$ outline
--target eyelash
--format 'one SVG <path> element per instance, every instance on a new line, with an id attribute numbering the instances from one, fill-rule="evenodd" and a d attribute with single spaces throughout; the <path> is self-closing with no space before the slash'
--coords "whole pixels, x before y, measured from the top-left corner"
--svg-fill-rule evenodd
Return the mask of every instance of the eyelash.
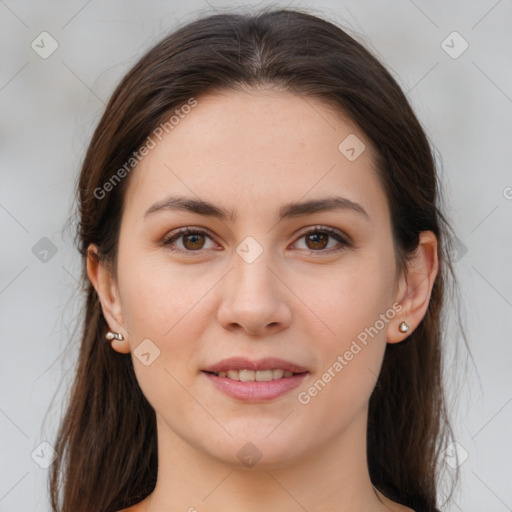
<path id="1" fill-rule="evenodd" d="M 341 247 L 336 248 L 313 250 L 307 250 L 305 251 L 312 255 L 318 255 L 335 253 L 352 246 L 351 242 L 334 229 L 322 226 L 316 226 L 300 233 L 297 240 L 314 233 L 321 233 L 326 234 L 338 241 Z M 194 255 L 204 252 L 200 249 L 196 250 L 184 250 L 173 247 L 171 245 L 174 241 L 185 235 L 205 235 L 212 239 L 212 237 L 207 230 L 201 229 L 196 229 L 187 227 L 170 234 L 169 236 L 164 239 L 163 244 L 166 247 L 171 251 L 189 255 L 189 254 Z"/>

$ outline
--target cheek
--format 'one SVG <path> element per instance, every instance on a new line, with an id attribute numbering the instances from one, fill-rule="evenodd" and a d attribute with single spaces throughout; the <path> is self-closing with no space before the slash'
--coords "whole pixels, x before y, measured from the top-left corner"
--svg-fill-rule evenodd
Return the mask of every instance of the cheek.
<path id="1" fill-rule="evenodd" d="M 206 281 L 196 274 L 192 276 L 192 271 L 178 269 L 161 257 L 136 256 L 132 254 L 129 258 L 120 255 L 119 262 L 119 281 L 123 312 L 129 334 L 136 338 L 153 336 L 157 340 L 164 342 L 172 338 L 173 331 L 177 330 L 191 317 L 187 315 L 196 315 L 195 308 L 208 288 Z"/>
<path id="2" fill-rule="evenodd" d="M 323 276 L 315 275 L 300 279 L 301 284 L 299 294 L 304 297 L 304 301 L 312 309 L 308 316 L 315 314 L 316 323 L 322 327 L 323 334 L 319 339 L 323 346 L 341 350 L 346 347 L 361 334 L 360 338 L 364 338 L 364 334 L 370 328 L 374 334 L 374 327 L 385 336 L 385 328 L 395 313 L 392 307 L 393 301 L 394 274 L 395 270 L 392 263 L 387 264 L 380 259 L 379 261 L 371 257 L 361 257 L 357 256 L 345 264 L 328 269 Z"/>
<path id="3" fill-rule="evenodd" d="M 309 292 L 307 302 L 313 305 L 314 314 L 323 321 L 314 323 L 321 326 L 314 335 L 316 351 L 320 355 L 314 388 L 305 391 L 321 410 L 334 403 L 353 411 L 365 404 L 372 391 L 379 373 L 386 346 L 386 335 L 389 324 L 398 313 L 393 307 L 394 261 L 391 256 L 385 261 L 371 257 L 355 259 L 353 264 L 330 274 L 330 279 L 322 279 L 324 293 Z M 311 288 L 312 283 L 305 282 L 302 290 L 305 295 Z M 335 407 L 331 413 L 324 409 L 323 414 L 337 414 Z"/>
<path id="4" fill-rule="evenodd" d="M 191 408 L 191 400 L 186 390 L 192 387 L 197 370 L 194 366 L 196 360 L 197 348 L 204 326 L 199 319 L 204 315 L 204 304 L 200 300 L 212 286 L 211 279 L 192 279 L 185 273 L 175 272 L 172 266 L 145 257 L 137 258 L 133 253 L 124 259 L 120 253 L 118 268 L 119 284 L 124 317 L 131 347 L 131 354 L 136 377 L 143 393 L 156 411 L 165 411 L 166 418 L 172 422 L 180 410 L 182 415 Z M 146 364 L 140 355 L 143 351 L 139 347 L 145 347 L 144 352 L 150 353 L 150 363 Z M 194 410 L 195 415 L 201 411 Z"/>
<path id="5" fill-rule="evenodd" d="M 195 376 L 198 345 L 204 326 L 200 318 L 204 316 L 205 303 L 200 300 L 211 287 L 210 279 L 191 279 L 183 273 L 176 273 L 169 264 L 165 265 L 143 258 L 138 260 L 134 257 L 123 259 L 120 256 L 118 270 L 119 282 L 124 317 L 131 347 L 132 358 L 137 379 L 143 392 L 153 406 L 161 407 L 172 402 L 174 407 L 180 408 L 181 385 L 187 388 L 192 385 Z M 148 347 L 151 354 L 151 364 L 146 366 L 139 356 L 143 347 Z M 154 402 L 162 399 L 164 403 L 158 404 Z"/>
<path id="6" fill-rule="evenodd" d="M 317 354 L 321 354 L 315 373 L 306 386 L 300 389 L 299 403 L 306 407 L 308 416 L 320 419 L 322 424 L 329 425 L 328 430 L 333 434 L 346 426 L 350 420 L 365 409 L 377 381 L 386 347 L 386 334 L 389 323 L 397 312 L 389 305 L 388 287 L 363 286 L 361 280 L 357 280 L 357 285 L 352 280 L 353 289 L 348 286 L 343 291 L 331 289 L 334 305 L 320 310 L 324 312 L 324 319 L 335 334 L 317 336 L 315 342 Z"/>

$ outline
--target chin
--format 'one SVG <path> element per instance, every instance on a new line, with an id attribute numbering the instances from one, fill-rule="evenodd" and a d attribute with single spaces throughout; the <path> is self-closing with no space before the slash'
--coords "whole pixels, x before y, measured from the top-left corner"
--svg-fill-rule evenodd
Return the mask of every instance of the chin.
<path id="1" fill-rule="evenodd" d="M 283 468 L 292 464 L 294 460 L 301 455 L 303 446 L 299 441 L 305 437 L 298 432 L 294 433 L 284 428 L 278 433 L 280 426 L 276 427 L 280 423 L 274 421 L 270 428 L 267 421 L 257 427 L 250 428 L 249 426 L 237 432 L 238 431 L 228 429 L 234 437 L 227 444 L 219 445 L 212 455 L 222 463 L 230 466 L 234 469 L 254 469 L 267 470 Z"/>

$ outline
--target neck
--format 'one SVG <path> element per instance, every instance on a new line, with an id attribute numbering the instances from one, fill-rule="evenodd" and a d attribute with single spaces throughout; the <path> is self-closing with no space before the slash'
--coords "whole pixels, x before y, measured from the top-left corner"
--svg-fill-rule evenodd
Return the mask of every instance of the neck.
<path id="1" fill-rule="evenodd" d="M 366 458 L 366 433 L 367 411 L 363 411 L 342 433 L 323 441 L 323 445 L 315 446 L 285 463 L 271 464 L 258 463 L 251 468 L 238 464 L 225 462 L 213 457 L 203 449 L 198 449 L 185 441 L 175 433 L 157 416 L 158 439 L 158 475 L 156 487 L 143 503 L 147 512 L 156 512 L 162 510 L 172 510 L 192 512 L 229 512 L 233 511 L 256 512 L 264 511 L 275 512 L 283 510 L 317 512 L 328 510 L 341 511 L 375 512 L 392 510 L 387 500 L 373 488 L 369 476 Z"/>

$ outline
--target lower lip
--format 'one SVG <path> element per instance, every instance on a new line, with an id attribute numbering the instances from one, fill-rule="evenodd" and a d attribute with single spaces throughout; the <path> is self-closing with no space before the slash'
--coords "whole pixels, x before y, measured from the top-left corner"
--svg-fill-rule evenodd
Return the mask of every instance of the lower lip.
<path id="1" fill-rule="evenodd" d="M 308 372 L 292 375 L 294 376 L 264 382 L 252 381 L 247 382 L 231 380 L 226 377 L 219 377 L 210 373 L 203 372 L 217 389 L 232 397 L 248 402 L 258 402 L 271 400 L 283 395 L 299 386 L 302 382 Z"/>

